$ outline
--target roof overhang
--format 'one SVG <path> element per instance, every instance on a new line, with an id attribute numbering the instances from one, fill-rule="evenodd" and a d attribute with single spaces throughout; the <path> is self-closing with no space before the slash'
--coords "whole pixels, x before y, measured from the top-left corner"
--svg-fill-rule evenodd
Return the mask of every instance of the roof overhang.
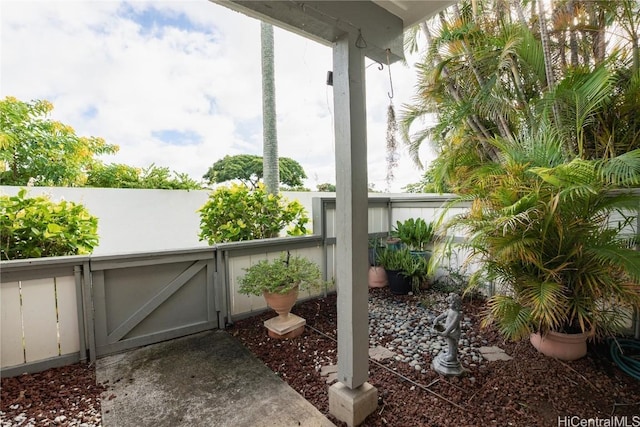
<path id="1" fill-rule="evenodd" d="M 366 56 L 381 63 L 394 62 L 403 58 L 403 30 L 424 20 L 450 5 L 455 3 L 455 0 L 436 0 L 408 1 L 404 0 L 322 1 L 276 0 L 272 1 L 238 0 L 209 0 L 216 3 L 312 39 L 329 46 L 349 32 L 356 37 L 361 34 Z"/>

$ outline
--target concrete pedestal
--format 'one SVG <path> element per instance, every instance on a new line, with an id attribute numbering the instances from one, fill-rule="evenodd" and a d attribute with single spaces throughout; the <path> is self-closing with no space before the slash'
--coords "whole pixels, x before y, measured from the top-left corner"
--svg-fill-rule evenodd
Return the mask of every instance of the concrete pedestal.
<path id="1" fill-rule="evenodd" d="M 264 326 L 268 329 L 270 337 L 277 338 L 292 338 L 301 335 L 304 330 L 304 326 L 306 325 L 306 320 L 294 314 L 289 313 L 287 317 L 278 316 L 264 321 Z"/>
<path id="2" fill-rule="evenodd" d="M 434 358 L 432 364 L 432 368 L 440 374 L 447 376 L 459 376 L 463 374 L 464 370 L 458 360 L 452 361 L 447 361 L 446 359 L 447 355 L 444 351 Z"/>
<path id="3" fill-rule="evenodd" d="M 372 412 L 376 410 L 378 404 L 377 389 L 367 382 L 355 389 L 351 389 L 339 382 L 332 385 L 329 389 L 329 409 L 331 414 L 341 421 L 345 422 L 349 427 L 353 427 L 362 423 Z"/>

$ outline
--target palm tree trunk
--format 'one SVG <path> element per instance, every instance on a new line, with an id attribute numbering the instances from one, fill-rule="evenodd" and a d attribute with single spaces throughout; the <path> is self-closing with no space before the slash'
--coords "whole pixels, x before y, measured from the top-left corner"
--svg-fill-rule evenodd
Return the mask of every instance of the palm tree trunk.
<path id="1" fill-rule="evenodd" d="M 479 139 L 485 153 L 492 161 L 496 161 L 498 158 L 495 147 L 489 145 L 485 142 L 493 136 L 476 115 L 471 115 L 466 118 L 467 124 L 475 133 L 484 137 L 484 138 Z M 445 65 L 442 69 L 442 74 L 447 82 L 446 88 L 448 93 L 458 102 L 462 101 L 463 97 L 460 93 L 458 88 L 448 79 L 449 73 Z M 433 38 L 426 22 L 420 23 L 420 28 L 425 36 L 426 39 L 429 46 L 433 45 Z M 437 53 L 434 58 L 438 61 L 443 60 Z M 441 12 L 440 16 L 443 20 L 443 15 Z"/>
<path id="2" fill-rule="evenodd" d="M 261 21 L 261 47 L 262 81 L 263 117 L 263 170 L 264 180 L 267 192 L 273 194 L 278 194 L 279 179 L 278 148 L 276 126 L 275 86 L 274 71 L 274 45 L 273 26 Z"/>

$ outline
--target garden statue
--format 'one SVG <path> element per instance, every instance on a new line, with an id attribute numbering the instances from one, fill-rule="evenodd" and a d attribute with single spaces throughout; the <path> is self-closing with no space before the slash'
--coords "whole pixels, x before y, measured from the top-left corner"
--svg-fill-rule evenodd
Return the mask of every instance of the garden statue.
<path id="1" fill-rule="evenodd" d="M 435 371 L 444 375 L 461 375 L 464 371 L 458 359 L 458 344 L 461 334 L 460 324 L 462 319 L 462 315 L 461 310 L 462 306 L 461 297 L 455 293 L 451 293 L 447 298 L 449 305 L 448 309 L 434 319 L 433 326 L 440 336 L 446 337 L 448 344 L 447 351 L 436 356 L 432 362 L 432 366 Z M 437 323 L 446 318 L 444 327 Z"/>

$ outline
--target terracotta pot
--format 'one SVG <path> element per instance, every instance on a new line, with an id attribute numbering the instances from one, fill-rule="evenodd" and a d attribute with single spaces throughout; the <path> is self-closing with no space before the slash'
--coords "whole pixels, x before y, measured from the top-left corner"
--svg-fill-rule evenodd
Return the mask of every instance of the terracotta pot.
<path id="1" fill-rule="evenodd" d="M 544 355 L 566 361 L 576 360 L 586 355 L 587 351 L 586 341 L 589 336 L 587 333 L 568 334 L 550 331 L 546 335 L 542 336 L 538 333 L 534 333 L 530 335 L 530 341 L 535 348 Z"/>
<path id="2" fill-rule="evenodd" d="M 370 266 L 369 269 L 368 281 L 369 287 L 374 288 L 384 287 L 388 285 L 388 281 L 386 272 L 384 268 L 380 266 Z"/>
<path id="3" fill-rule="evenodd" d="M 287 319 L 290 311 L 293 306 L 297 300 L 298 296 L 298 289 L 297 287 L 285 294 L 277 293 L 263 292 L 263 294 L 268 306 L 278 313 L 279 316 L 283 321 Z"/>

